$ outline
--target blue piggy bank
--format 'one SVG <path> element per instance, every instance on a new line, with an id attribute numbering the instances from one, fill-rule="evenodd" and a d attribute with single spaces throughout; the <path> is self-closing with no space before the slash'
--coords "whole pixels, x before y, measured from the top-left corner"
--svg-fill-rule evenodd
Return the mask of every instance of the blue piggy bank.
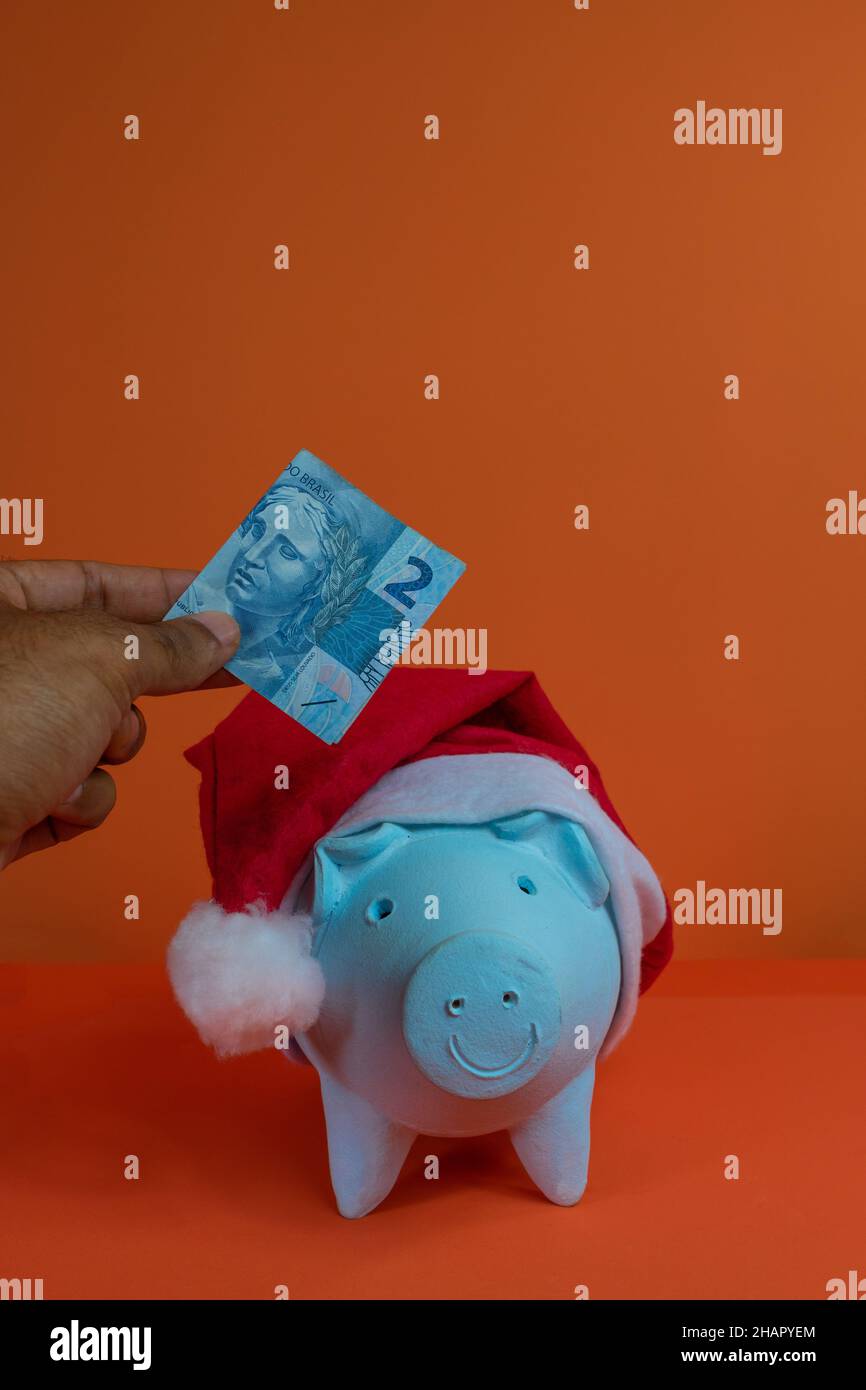
<path id="1" fill-rule="evenodd" d="M 321 841 L 315 855 L 313 954 L 324 976 L 325 1003 L 314 1026 L 296 1037 L 297 1048 L 319 1073 L 327 1127 L 331 1177 L 340 1212 L 358 1218 L 376 1207 L 392 1189 L 415 1135 L 474 1136 L 505 1129 L 530 1177 L 551 1201 L 569 1206 L 580 1199 L 587 1181 L 590 1111 L 597 1055 L 608 1032 L 620 992 L 620 958 L 607 878 L 581 825 L 539 811 L 531 811 L 485 825 L 455 826 L 386 824 Z"/>
<path id="2" fill-rule="evenodd" d="M 459 1138 L 506 1130 L 528 1174 L 551 1201 L 567 1206 L 579 1201 L 587 1181 L 590 1110 L 598 1058 L 610 1052 L 631 1025 L 640 995 L 671 956 L 670 913 L 654 871 L 620 824 L 593 765 L 550 707 L 534 678 L 514 673 L 434 673 L 417 677 L 393 671 L 354 734 L 324 755 L 311 746 L 311 736 L 256 696 L 247 697 L 217 731 L 190 752 L 202 775 L 202 825 L 214 882 L 214 899 L 192 907 L 169 948 L 168 968 L 178 1000 L 203 1037 L 223 1057 L 272 1046 L 315 1067 L 321 1080 L 332 1179 L 339 1209 L 348 1218 L 367 1214 L 388 1196 L 416 1134 Z M 292 765 L 292 790 L 280 790 L 280 773 Z"/>

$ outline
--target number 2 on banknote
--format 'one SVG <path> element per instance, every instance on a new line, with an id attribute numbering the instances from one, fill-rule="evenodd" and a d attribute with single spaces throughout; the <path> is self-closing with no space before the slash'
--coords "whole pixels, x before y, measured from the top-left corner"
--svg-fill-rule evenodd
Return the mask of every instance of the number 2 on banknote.
<path id="1" fill-rule="evenodd" d="M 427 587 L 433 578 L 433 570 L 424 560 L 414 556 L 409 556 L 407 563 L 417 569 L 418 573 L 416 579 L 403 581 L 395 581 L 384 586 L 384 592 L 390 595 L 397 601 L 403 604 L 407 610 L 414 606 L 416 600 L 409 594 Z"/>

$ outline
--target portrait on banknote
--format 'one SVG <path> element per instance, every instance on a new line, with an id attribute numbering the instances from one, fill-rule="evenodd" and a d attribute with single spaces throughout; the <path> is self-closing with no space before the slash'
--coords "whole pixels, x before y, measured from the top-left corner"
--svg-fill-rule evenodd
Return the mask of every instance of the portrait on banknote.
<path id="1" fill-rule="evenodd" d="M 397 627 L 411 631 L 421 626 L 462 572 L 463 564 L 391 515 L 305 450 L 284 470 L 166 616 L 170 617 L 217 608 L 232 613 L 241 628 L 241 644 L 229 670 L 327 742 L 337 741 L 385 677 L 391 661 L 387 636 Z"/>

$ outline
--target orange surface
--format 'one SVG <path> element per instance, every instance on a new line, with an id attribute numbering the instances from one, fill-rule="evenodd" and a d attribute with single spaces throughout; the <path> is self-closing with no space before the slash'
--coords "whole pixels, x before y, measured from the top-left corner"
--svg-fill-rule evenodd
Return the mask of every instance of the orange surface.
<path id="1" fill-rule="evenodd" d="M 43 1277 L 45 1297 L 272 1298 L 275 1284 L 287 1284 L 292 1298 L 474 1298 L 571 1299 L 576 1284 L 587 1284 L 591 1298 L 826 1298 L 826 1281 L 863 1266 L 866 1148 L 862 1116 L 866 965 L 803 961 L 755 965 L 746 977 L 738 963 L 675 963 L 643 1001 L 636 1027 L 602 1070 L 594 1106 L 589 1188 L 576 1209 L 554 1208 L 532 1188 L 503 1135 L 472 1141 L 418 1140 L 393 1194 L 378 1211 L 357 1223 L 336 1214 L 327 1176 L 324 1131 L 315 1074 L 268 1053 L 220 1064 L 201 1045 L 173 1004 L 163 975 L 148 965 L 3 967 L 0 971 L 0 1070 L 4 1087 L 0 1199 L 0 1276 Z M 741 1179 L 725 1181 L 722 1168 L 729 1153 L 740 1157 Z M 423 1179 L 424 1155 L 440 1155 L 440 1180 Z M 140 1180 L 122 1178 L 124 1157 L 140 1157 Z"/>
<path id="2" fill-rule="evenodd" d="M 863 956 L 864 857 L 866 538 L 826 535 L 825 501 L 866 485 L 862 342 L 866 303 L 862 0 L 595 1 L 582 13 L 569 0 L 295 1 L 282 13 L 268 0 L 160 0 L 59 5 L 3 0 L 0 37 L 8 62 L 0 96 L 6 214 L 3 224 L 3 495 L 45 498 L 45 543 L 37 548 L 0 536 L 2 554 L 201 566 L 299 447 L 309 447 L 395 513 L 468 562 L 467 572 L 434 619 L 443 626 L 487 627 L 491 665 L 533 670 L 601 767 L 613 798 L 667 886 L 782 887 L 786 922 L 779 938 L 746 928 L 693 927 L 679 933 L 681 957 Z M 238 698 L 230 693 L 145 703 L 151 738 L 139 766 L 118 770 L 119 806 L 98 836 L 17 867 L 0 882 L 0 960 L 159 960 L 177 920 L 209 888 L 195 820 L 195 777 L 179 757 Z M 784 149 L 675 147 L 672 113 L 697 101 L 784 108 Z M 722 660 L 725 634 L 740 634 L 741 662 Z M 141 895 L 141 922 L 123 920 L 125 894 Z M 123 401 L 126 373 L 141 375 L 142 399 Z M 590 245 L 590 272 L 572 269 L 575 243 Z M 723 376 L 740 374 L 741 400 L 723 400 Z M 574 531 L 573 508 L 590 504 L 591 531 Z M 423 400 L 426 373 L 440 374 L 441 400 Z M 272 269 L 276 243 L 290 245 L 291 270 Z M 128 113 L 140 115 L 140 142 L 121 138 Z M 439 143 L 422 139 L 428 113 L 441 119 Z"/>

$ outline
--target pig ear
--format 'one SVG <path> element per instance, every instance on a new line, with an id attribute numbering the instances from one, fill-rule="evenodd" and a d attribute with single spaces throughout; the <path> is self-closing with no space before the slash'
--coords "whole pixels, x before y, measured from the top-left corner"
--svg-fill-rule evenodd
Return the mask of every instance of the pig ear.
<path id="1" fill-rule="evenodd" d="M 600 907 L 608 898 L 610 891 L 609 881 L 585 830 L 576 822 L 541 811 L 529 811 L 494 823 L 493 829 L 497 837 L 526 844 L 541 853 L 557 867 L 566 873 L 587 906 L 594 909 Z"/>
<path id="2" fill-rule="evenodd" d="M 343 897 L 350 891 L 361 870 L 367 863 L 385 853 L 394 846 L 411 838 L 411 832 L 404 827 L 388 823 L 381 823 L 351 834 L 323 838 L 317 845 L 315 852 L 315 890 L 313 906 L 313 922 L 317 927 L 330 917 Z"/>

